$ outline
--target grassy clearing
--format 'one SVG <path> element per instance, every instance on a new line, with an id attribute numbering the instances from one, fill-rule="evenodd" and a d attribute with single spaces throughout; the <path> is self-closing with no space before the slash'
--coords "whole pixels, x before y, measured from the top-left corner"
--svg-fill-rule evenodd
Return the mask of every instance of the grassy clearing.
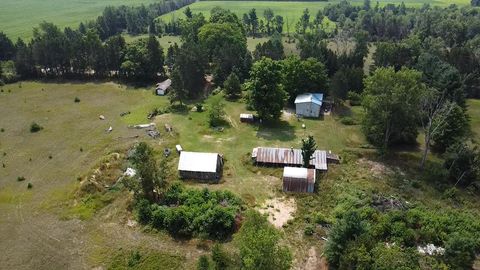
<path id="1" fill-rule="evenodd" d="M 366 143 L 358 125 L 344 126 L 340 121 L 341 116 L 348 116 L 358 121 L 362 112 L 362 107 L 337 107 L 335 114 L 319 119 L 298 120 L 291 114 L 284 114 L 281 122 L 274 126 L 261 126 L 241 123 L 238 118 L 240 113 L 248 111 L 242 101 L 225 101 L 228 125 L 222 133 L 208 127 L 207 112 L 168 113 L 157 116 L 154 120 L 161 133 L 160 139 L 154 141 L 146 136 L 143 130 L 128 129 L 127 125 L 151 122 L 145 118 L 153 108 L 167 108 L 168 98 L 154 96 L 149 89 L 135 89 L 111 83 L 63 84 L 24 82 L 3 87 L 5 91 L 0 94 L 0 114 L 4 116 L 0 125 L 6 130 L 0 133 L 0 153 L 6 152 L 6 156 L 0 155 L 0 163 L 4 162 L 7 167 L 0 169 L 0 249 L 17 251 L 0 255 L 0 260 L 7 262 L 6 267 L 28 262 L 27 268 L 67 268 L 62 262 L 66 260 L 71 268 L 87 268 L 100 265 L 114 269 L 125 269 L 133 251 L 139 250 L 141 259 L 135 259 L 132 267 L 143 268 L 150 266 L 165 269 L 193 269 L 198 257 L 206 252 L 200 239 L 178 241 L 161 232 L 146 232 L 140 228 L 131 228 L 124 224 L 133 218 L 128 209 L 131 199 L 126 192 L 113 191 L 98 195 L 75 196 L 78 186 L 77 177 L 87 177 L 104 161 L 103 157 L 112 152 L 122 151 L 137 141 L 146 140 L 161 154 L 164 148 L 174 149 L 175 144 L 181 144 L 184 150 L 218 152 L 224 154 L 226 160 L 224 174 L 220 184 L 189 182 L 189 186 L 228 189 L 240 196 L 250 205 L 260 205 L 265 199 L 282 196 L 293 197 L 297 203 L 297 213 L 284 231 L 287 241 L 294 252 L 298 268 L 302 269 L 310 247 L 315 247 L 320 255 L 325 244 L 316 237 L 305 236 L 303 232 L 310 219 L 320 213 L 329 221 L 349 201 L 374 194 L 392 195 L 436 209 L 456 207 L 459 211 L 480 209 L 474 194 L 459 192 L 457 198 L 445 198 L 443 189 L 435 183 L 425 179 L 416 169 L 420 156 L 420 149 L 405 150 L 382 162 L 372 150 L 362 148 Z M 300 147 L 300 138 L 310 134 L 314 136 L 320 149 L 331 150 L 342 155 L 342 164 L 330 166 L 328 171 L 318 183 L 318 193 L 312 195 L 281 193 L 281 169 L 253 167 L 249 155 L 254 146 Z M 42 228 L 48 228 L 50 235 L 38 240 L 31 250 L 23 251 L 26 243 L 18 240 L 16 231 L 20 230 L 29 242 L 37 237 Z M 478 131 L 479 102 L 469 100 L 473 129 Z M 170 177 L 175 180 L 178 155 L 174 152 L 169 158 Z M 45 127 L 43 131 L 33 134 L 29 132 L 29 125 L 33 120 Z M 29 254 L 48 255 L 51 261 L 28 261 Z M 44 242 L 55 246 L 55 250 L 73 250 L 77 253 L 60 254 L 45 248 Z M 174 133 L 167 133 L 162 127 L 167 123 L 173 125 Z M 203 102 L 207 110 L 215 96 Z M 322 228 L 316 228 L 316 235 L 326 235 Z M 441 161 L 433 155 L 429 162 L 433 164 Z M 44 227 L 34 230 L 30 229 L 29 223 Z M 32 182 L 34 188 L 27 191 L 26 182 Z M 125 110 L 132 113 L 124 117 L 118 115 Z M 110 126 L 114 128 L 109 135 L 103 131 Z M 17 176 L 24 176 L 26 181 L 16 182 Z M 163 253 L 167 250 L 176 250 L 178 254 Z M 82 102 L 74 103 L 74 97 L 79 97 Z M 75 239 L 59 242 L 54 239 Z M 107 119 L 99 120 L 100 113 Z M 105 177 L 111 177 L 110 172 L 105 172 Z"/>
<path id="2" fill-rule="evenodd" d="M 119 250 L 110 263 L 107 269 L 114 269 L 118 270 L 123 269 L 128 269 L 133 270 L 137 269 L 141 270 L 158 269 L 172 270 L 177 269 L 184 269 L 184 262 L 185 258 L 177 255 L 172 255 L 165 252 L 133 250 L 131 251 Z"/>
<path id="3" fill-rule="evenodd" d="M 467 101 L 469 115 L 470 117 L 472 132 L 473 130 L 476 139 L 480 141 L 480 100 L 477 100 L 471 99 Z"/>
<path id="4" fill-rule="evenodd" d="M 10 38 L 15 39 L 19 37 L 24 38 L 32 38 L 32 28 L 36 26 L 43 21 L 53 22 L 62 28 L 67 26 L 76 27 L 81 21 L 94 20 L 100 14 L 105 6 L 111 5 L 116 6 L 124 4 L 127 5 L 135 5 L 152 3 L 155 0 L 86 0 L 82 1 L 78 0 L 46 0 L 42 1 L 32 0 L 3 0 L 0 9 L 0 25 L 2 26 L 0 30 L 5 32 Z M 328 2 L 292 2 L 284 1 L 280 2 L 244 1 L 203 1 L 190 5 L 193 12 L 202 12 L 208 16 L 210 9 L 215 6 L 218 6 L 232 10 L 240 16 L 252 8 L 256 8 L 259 17 L 263 16 L 263 11 L 267 8 L 272 8 L 276 14 L 282 15 L 285 20 L 285 25 L 290 31 L 294 31 L 295 24 L 304 9 L 308 8 L 313 16 L 320 9 L 331 3 L 339 2 L 341 0 L 332 0 Z M 467 5 L 471 2 L 468 0 L 456 0 L 452 1 L 444 0 L 405 0 L 406 5 L 418 7 L 426 3 L 442 6 L 446 6 L 454 3 L 460 5 Z M 182 10 L 162 16 L 163 19 L 169 20 L 174 17 L 177 18 L 183 16 Z M 389 3 L 400 4 L 401 0 L 381 0 L 379 4 L 384 5 Z M 350 0 L 355 4 L 361 5 L 364 0 Z"/>

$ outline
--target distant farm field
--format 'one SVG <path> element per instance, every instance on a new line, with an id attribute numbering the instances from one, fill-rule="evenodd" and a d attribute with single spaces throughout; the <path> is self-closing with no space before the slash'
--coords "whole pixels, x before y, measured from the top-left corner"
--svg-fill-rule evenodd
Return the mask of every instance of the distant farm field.
<path id="1" fill-rule="evenodd" d="M 67 26 L 77 27 L 80 22 L 96 19 L 101 13 L 106 6 L 133 5 L 148 4 L 156 1 L 154 0 L 2 0 L 0 6 L 0 30 L 6 33 L 10 38 L 15 39 L 19 37 L 24 38 L 30 38 L 32 35 L 32 28 L 37 26 L 43 21 L 51 22 L 56 24 L 63 28 Z"/>
<path id="2" fill-rule="evenodd" d="M 313 19 L 318 10 L 323 8 L 328 5 L 340 2 L 340 0 L 332 0 L 327 2 L 298 2 L 280 1 L 276 2 L 270 1 L 203 1 L 197 2 L 189 6 L 194 13 L 201 12 L 207 17 L 208 17 L 212 8 L 217 6 L 234 11 L 241 19 L 244 13 L 246 13 L 253 8 L 255 8 L 259 18 L 263 18 L 264 9 L 271 8 L 276 15 L 281 15 L 284 19 L 285 24 L 284 27 L 290 31 L 294 31 L 296 23 L 304 10 L 308 8 Z M 456 0 L 452 1 L 444 0 L 404 0 L 403 2 L 408 6 L 419 7 L 426 3 L 433 5 L 446 6 L 454 3 L 460 5 L 467 5 L 471 2 L 468 0 Z M 183 12 L 186 7 L 164 15 L 159 18 L 169 21 L 175 18 L 184 18 Z M 390 3 L 397 4 L 401 4 L 401 0 L 383 0 L 379 1 L 380 5 L 385 5 Z M 351 0 L 351 2 L 356 5 L 363 5 L 364 0 Z M 377 1 L 372 1 L 372 6 L 375 2 Z"/>
<path id="3" fill-rule="evenodd" d="M 132 5 L 137 5 L 155 2 L 155 0 L 2 0 L 0 7 L 0 30 L 6 33 L 10 38 L 15 39 L 19 37 L 24 38 L 30 38 L 32 35 L 32 28 L 36 26 L 43 21 L 52 22 L 63 28 L 67 26 L 76 27 L 81 21 L 94 20 L 102 11 L 105 6 Z M 207 17 L 212 7 L 218 6 L 229 9 L 233 11 L 240 16 L 252 8 L 257 9 L 257 14 L 262 18 L 263 12 L 266 8 L 272 8 L 276 14 L 283 16 L 285 20 L 285 27 L 293 31 L 296 22 L 304 9 L 308 8 L 313 16 L 320 9 L 331 3 L 336 3 L 341 0 L 332 0 L 328 2 L 295 2 L 281 1 L 277 2 L 271 1 L 203 1 L 192 4 L 190 7 L 194 12 L 203 12 Z M 418 7 L 426 3 L 434 5 L 445 6 L 452 4 L 465 5 L 469 4 L 470 0 L 404 0 L 406 5 Z M 169 20 L 175 18 L 183 17 L 183 9 L 161 16 L 165 20 Z M 398 4 L 402 2 L 401 0 L 381 0 L 379 4 L 384 5 L 390 3 Z M 364 0 L 351 0 L 352 3 L 361 5 Z"/>

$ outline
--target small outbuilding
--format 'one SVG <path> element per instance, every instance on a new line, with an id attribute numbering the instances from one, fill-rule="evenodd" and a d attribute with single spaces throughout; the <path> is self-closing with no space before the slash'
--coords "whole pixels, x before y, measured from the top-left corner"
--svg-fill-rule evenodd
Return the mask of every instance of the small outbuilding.
<path id="1" fill-rule="evenodd" d="M 172 82 L 171 79 L 168 79 L 164 81 L 160 83 L 159 82 L 156 86 L 156 90 L 155 91 L 156 95 L 163 96 L 167 94 L 168 90 L 170 87 Z"/>
<path id="2" fill-rule="evenodd" d="M 311 169 L 294 167 L 284 167 L 283 178 L 283 192 L 304 192 L 313 193 L 314 191 L 315 180 L 316 176 L 315 169 Z"/>
<path id="3" fill-rule="evenodd" d="M 240 115 L 240 122 L 248 123 L 252 123 L 254 122 L 254 118 L 253 114 L 243 113 L 241 114 Z"/>
<path id="4" fill-rule="evenodd" d="M 321 109 L 323 102 L 323 94 L 321 93 L 306 93 L 300 95 L 296 97 L 295 101 L 296 113 L 298 116 L 311 117 L 319 117 L 320 115 Z"/>
<path id="5" fill-rule="evenodd" d="M 223 159 L 221 155 L 217 153 L 189 152 L 185 151 L 180 151 L 180 157 L 178 167 L 179 174 L 182 179 L 214 180 L 218 182 L 222 176 L 223 170 Z"/>

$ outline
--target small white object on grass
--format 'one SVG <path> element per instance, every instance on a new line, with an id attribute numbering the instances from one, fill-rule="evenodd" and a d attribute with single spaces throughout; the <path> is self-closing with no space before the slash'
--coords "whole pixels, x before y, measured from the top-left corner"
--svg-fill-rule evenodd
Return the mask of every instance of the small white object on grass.
<path id="1" fill-rule="evenodd" d="M 101 120 L 105 120 L 105 116 L 104 115 L 100 115 L 99 118 Z"/>
<path id="2" fill-rule="evenodd" d="M 136 170 L 132 168 L 127 168 L 123 175 L 125 176 L 132 177 L 136 175 Z"/>
<path id="3" fill-rule="evenodd" d="M 110 132 L 113 130 L 112 126 L 111 126 L 105 131 L 109 133 Z"/>
<path id="4" fill-rule="evenodd" d="M 305 129 L 306 127 L 306 125 L 304 124 L 302 124 L 302 128 Z"/>

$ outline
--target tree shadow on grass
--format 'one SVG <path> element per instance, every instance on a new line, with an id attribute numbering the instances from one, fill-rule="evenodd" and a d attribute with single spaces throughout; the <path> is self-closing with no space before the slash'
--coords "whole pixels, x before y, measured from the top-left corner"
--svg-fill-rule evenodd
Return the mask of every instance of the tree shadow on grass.
<path id="1" fill-rule="evenodd" d="M 256 136 L 263 139 L 268 140 L 291 141 L 296 139 L 295 128 L 286 121 L 280 120 L 273 122 L 265 122 L 259 125 L 258 127 Z"/>

